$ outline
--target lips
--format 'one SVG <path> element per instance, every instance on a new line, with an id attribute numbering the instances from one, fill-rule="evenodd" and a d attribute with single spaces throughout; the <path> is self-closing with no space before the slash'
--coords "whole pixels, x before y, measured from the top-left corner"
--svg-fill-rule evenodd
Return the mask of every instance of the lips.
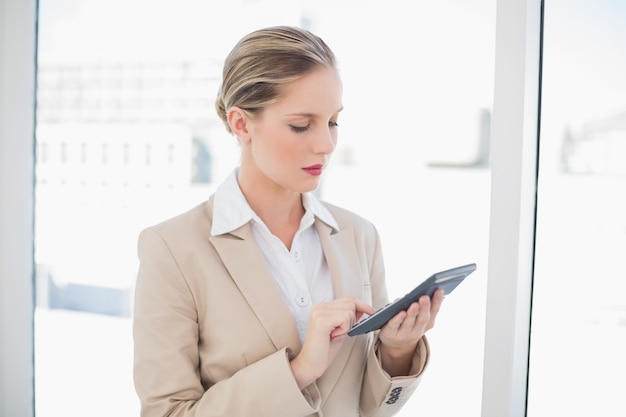
<path id="1" fill-rule="evenodd" d="M 323 171 L 324 165 L 320 164 L 316 164 L 314 165 L 310 165 L 312 166 L 302 168 L 303 171 L 312 176 L 319 176 L 321 175 Z"/>

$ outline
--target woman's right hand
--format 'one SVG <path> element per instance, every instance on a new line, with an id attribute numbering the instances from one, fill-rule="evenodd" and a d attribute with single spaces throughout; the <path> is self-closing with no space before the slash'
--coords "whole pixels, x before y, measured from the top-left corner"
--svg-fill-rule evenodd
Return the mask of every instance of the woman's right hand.
<path id="1" fill-rule="evenodd" d="M 367 304 L 353 297 L 348 297 L 318 304 L 313 306 L 305 340 L 302 348 L 298 355 L 291 361 L 291 367 L 295 378 L 300 388 L 302 389 L 312 383 L 324 373 L 336 355 L 344 341 L 350 328 L 360 319 L 363 314 L 373 314 L 376 310 Z"/>

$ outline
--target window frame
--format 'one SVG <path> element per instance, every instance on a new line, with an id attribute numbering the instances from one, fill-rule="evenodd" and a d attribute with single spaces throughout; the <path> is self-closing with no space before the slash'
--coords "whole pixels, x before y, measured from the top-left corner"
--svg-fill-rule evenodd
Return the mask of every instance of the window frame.
<path id="1" fill-rule="evenodd" d="M 0 309 L 0 416 L 34 416 L 34 343 L 33 320 L 34 316 L 33 255 L 34 161 L 34 151 L 36 52 L 36 30 L 37 0 L 0 0 L 0 203 Z"/>
<path id="2" fill-rule="evenodd" d="M 487 298 L 483 379 L 482 417 L 521 417 L 526 415 L 531 310 L 538 172 L 538 149 L 540 122 L 541 82 L 541 57 L 543 0 L 497 0 L 494 104 L 491 132 L 491 201 Z"/>

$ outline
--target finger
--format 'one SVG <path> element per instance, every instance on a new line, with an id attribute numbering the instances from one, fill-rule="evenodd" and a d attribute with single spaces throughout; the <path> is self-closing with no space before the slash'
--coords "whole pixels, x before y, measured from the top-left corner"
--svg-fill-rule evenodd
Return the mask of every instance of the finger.
<path id="1" fill-rule="evenodd" d="M 371 315 L 376 311 L 373 307 L 366 303 L 354 297 L 346 297 L 346 298 L 335 300 L 335 308 L 340 308 L 349 309 L 355 313 L 355 317 L 357 321 L 365 314 Z"/>
<path id="2" fill-rule="evenodd" d="M 332 331 L 336 328 L 341 328 L 348 329 L 356 322 L 356 317 L 353 309 L 349 308 L 337 308 L 337 306 L 332 306 L 319 304 L 314 306 L 311 315 L 309 328 L 316 328 L 328 335 Z"/>
<path id="3" fill-rule="evenodd" d="M 424 303 L 421 305 L 424 310 L 428 311 L 428 314 L 424 314 L 423 321 L 424 331 L 430 330 L 434 327 L 437 315 L 440 309 L 443 302 L 444 296 L 444 291 L 440 289 L 433 294 L 432 298 L 428 300 L 424 300 Z"/>
<path id="4" fill-rule="evenodd" d="M 328 302 L 323 304 L 329 308 L 342 309 L 349 309 L 353 311 L 362 313 L 371 314 L 375 312 L 375 309 L 368 304 L 354 297 L 345 297 Z"/>
<path id="5" fill-rule="evenodd" d="M 400 329 L 404 322 L 406 317 L 407 317 L 407 311 L 401 311 L 389 320 L 385 326 L 388 330 L 392 331 L 393 334 L 397 334 L 400 330 Z"/>
<path id="6" fill-rule="evenodd" d="M 432 299 L 431 300 L 431 314 L 437 315 L 436 314 L 438 313 L 445 298 L 445 294 L 443 290 L 442 289 L 438 289 L 433 295 Z"/>
<path id="7" fill-rule="evenodd" d="M 398 329 L 400 331 L 409 333 L 412 332 L 418 322 L 419 317 L 421 312 L 423 308 L 418 302 L 415 302 L 410 305 L 401 321 L 399 321 Z"/>
<path id="8" fill-rule="evenodd" d="M 354 298 L 352 298 L 355 308 L 355 312 L 360 315 L 365 314 L 371 315 L 372 314 L 376 311 L 372 306 L 358 299 Z"/>
<path id="9" fill-rule="evenodd" d="M 330 336 L 331 340 L 337 340 L 342 338 L 347 337 L 348 331 L 348 329 L 341 327 L 337 327 L 331 331 Z"/>
<path id="10" fill-rule="evenodd" d="M 410 305 L 408 309 L 400 312 L 390 319 L 387 323 L 391 329 L 400 330 L 401 327 L 407 327 L 411 328 L 413 327 L 418 316 L 421 308 L 419 302 L 415 302 Z"/>

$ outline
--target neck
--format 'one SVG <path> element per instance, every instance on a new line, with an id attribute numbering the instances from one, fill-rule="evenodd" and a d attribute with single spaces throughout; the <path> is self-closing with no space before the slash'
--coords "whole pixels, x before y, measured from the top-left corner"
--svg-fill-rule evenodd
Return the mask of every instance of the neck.
<path id="1" fill-rule="evenodd" d="M 302 193 L 290 191 L 276 186 L 259 184 L 258 181 L 254 182 L 249 182 L 240 174 L 238 178 L 239 185 L 248 203 L 257 216 L 261 218 L 265 224 L 274 235 L 280 238 L 287 248 L 290 249 L 293 238 L 299 227 L 300 223 L 305 211 L 302 202 Z"/>

